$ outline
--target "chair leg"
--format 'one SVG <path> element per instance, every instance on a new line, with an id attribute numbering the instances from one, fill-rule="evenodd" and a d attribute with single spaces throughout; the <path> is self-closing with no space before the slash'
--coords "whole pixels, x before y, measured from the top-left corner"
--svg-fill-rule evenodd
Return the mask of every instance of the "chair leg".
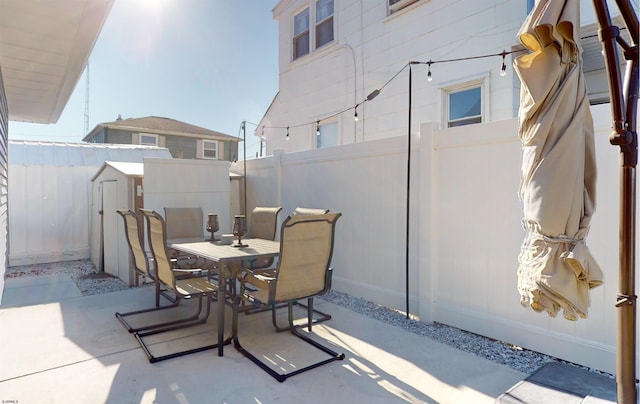
<path id="1" fill-rule="evenodd" d="M 159 292 L 156 296 L 156 307 L 152 308 L 123 313 L 116 312 L 115 315 L 125 327 L 129 333 L 139 332 L 180 324 L 187 323 L 195 320 L 199 317 L 202 310 L 200 303 L 198 312 L 192 316 L 186 318 L 165 322 L 147 325 L 139 327 L 134 327 L 127 322 L 126 317 L 174 308 L 179 305 L 181 299 L 178 295 L 173 299 L 168 299 L 172 304 L 165 306 L 159 306 Z M 156 282 L 156 291 L 158 290 L 159 286 Z"/>
<path id="2" fill-rule="evenodd" d="M 174 308 L 180 303 L 176 302 L 169 305 L 165 306 L 151 308 L 122 313 L 116 311 L 115 315 L 125 327 L 129 333 L 132 333 L 156 327 L 156 325 L 151 325 L 139 327 L 135 328 L 126 321 L 125 317 L 133 316 L 167 309 Z M 181 322 L 184 320 L 176 320 L 176 322 Z"/>
<path id="3" fill-rule="evenodd" d="M 209 294 L 201 294 L 199 298 L 198 310 L 196 314 L 190 317 L 188 317 L 194 321 L 188 321 L 184 318 L 181 324 L 175 324 L 165 323 L 166 327 L 151 329 L 150 331 L 142 332 L 136 332 L 135 335 L 136 339 L 148 358 L 150 363 L 155 363 L 161 361 L 217 348 L 218 344 L 210 344 L 187 350 L 177 352 L 161 356 L 154 356 L 145 342 L 143 338 L 149 336 L 184 328 L 190 327 L 206 323 L 210 313 L 211 298 Z M 199 317 L 202 310 L 202 303 L 203 297 L 205 297 L 206 303 L 206 310 L 204 315 L 201 319 Z M 223 341 L 225 345 L 231 343 L 230 339 Z"/>
<path id="4" fill-rule="evenodd" d="M 313 324 L 317 324 L 332 319 L 331 315 L 320 311 L 313 308 L 313 299 L 312 297 L 308 299 L 307 305 L 304 304 L 297 301 L 293 302 L 293 304 L 307 309 L 308 323 L 296 326 L 302 328 L 306 326 L 310 332 Z M 276 315 L 276 309 L 284 306 L 279 305 L 272 307 L 272 322 L 277 332 L 282 332 L 290 330 L 289 326 L 285 327 L 281 327 L 277 324 Z M 320 316 L 313 320 L 313 312 Z"/>
<path id="5" fill-rule="evenodd" d="M 330 355 L 329 358 L 315 363 L 288 373 L 278 373 L 257 357 L 243 347 L 240 343 L 238 336 L 238 322 L 239 304 L 240 298 L 236 298 L 233 303 L 233 313 L 232 336 L 235 349 L 278 381 L 283 382 L 288 378 L 331 362 L 338 360 L 343 360 L 346 356 L 342 353 L 337 353 L 305 335 L 301 334 L 293 323 L 293 302 L 288 303 L 289 330 L 294 335 L 317 348 Z"/>

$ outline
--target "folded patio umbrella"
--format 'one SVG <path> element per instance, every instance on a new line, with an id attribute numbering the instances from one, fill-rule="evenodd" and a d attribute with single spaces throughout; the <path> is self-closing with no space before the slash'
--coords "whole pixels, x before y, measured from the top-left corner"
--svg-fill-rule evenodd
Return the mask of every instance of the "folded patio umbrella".
<path id="1" fill-rule="evenodd" d="M 518 285 L 522 304 L 540 312 L 545 311 L 554 318 L 561 309 L 566 319 L 586 318 L 590 304 L 589 290 L 603 283 L 602 271 L 584 242 L 595 210 L 595 191 L 596 173 L 593 126 L 586 90 L 579 44 L 579 0 L 539 0 L 518 33 L 521 42 L 530 52 L 515 59 L 514 67 L 521 80 L 519 137 L 522 143 L 522 174 L 520 196 L 523 206 L 523 225 L 526 235 L 519 254 Z"/>

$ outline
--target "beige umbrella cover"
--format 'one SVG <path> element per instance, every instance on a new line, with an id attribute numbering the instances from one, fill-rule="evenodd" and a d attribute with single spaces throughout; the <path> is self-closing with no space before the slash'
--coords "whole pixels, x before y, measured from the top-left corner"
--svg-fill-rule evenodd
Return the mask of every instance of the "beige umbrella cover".
<path id="1" fill-rule="evenodd" d="M 545 311 L 554 318 L 561 308 L 567 320 L 577 320 L 577 315 L 586 319 L 590 303 L 589 289 L 602 284 L 603 273 L 584 242 L 595 210 L 595 191 L 596 173 L 593 126 L 586 90 L 579 44 L 579 0 L 539 0 L 519 31 L 520 42 L 532 52 L 515 59 L 514 68 L 522 81 L 521 89 L 519 119 L 520 123 L 519 134 L 523 149 L 520 195 L 523 205 L 523 224 L 526 234 L 519 256 L 518 285 L 522 304 L 538 312 Z"/>

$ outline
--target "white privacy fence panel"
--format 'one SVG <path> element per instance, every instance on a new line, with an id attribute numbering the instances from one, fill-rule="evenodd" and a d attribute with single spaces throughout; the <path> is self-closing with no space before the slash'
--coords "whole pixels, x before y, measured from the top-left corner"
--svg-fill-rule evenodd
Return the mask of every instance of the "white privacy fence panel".
<path id="1" fill-rule="evenodd" d="M 217 213 L 220 226 L 218 234 L 231 232 L 232 220 L 230 213 L 230 198 L 229 163 L 224 161 L 167 159 L 144 159 L 144 208 L 155 210 L 164 217 L 164 207 L 201 207 L 203 212 L 203 224 L 202 231 L 204 236 L 208 213 Z"/>
<path id="2" fill-rule="evenodd" d="M 273 157 L 247 161 L 247 173 L 248 195 L 257 195 L 258 199 L 250 198 L 248 202 L 249 208 L 253 206 L 269 206 L 271 199 L 260 199 L 263 193 L 253 192 L 254 187 L 279 186 L 282 210 L 280 222 L 297 207 L 325 208 L 343 214 L 336 227 L 336 240 L 332 262 L 334 268 L 333 283 L 334 289 L 351 293 L 389 306 L 401 308 L 405 306 L 405 265 L 406 237 L 405 233 L 407 186 L 407 140 L 403 136 L 382 140 L 302 152 L 287 154 L 277 151 Z M 412 226 L 412 254 L 410 258 L 412 304 L 415 308 L 419 274 L 417 268 L 418 252 L 416 236 L 418 226 L 414 219 Z M 417 209 L 418 192 L 416 175 L 413 176 L 412 206 Z M 265 174 L 268 165 L 272 166 L 273 177 L 269 179 Z"/>
<path id="3" fill-rule="evenodd" d="M 589 318 L 575 322 L 536 313 L 521 306 L 516 286 L 519 249 L 523 239 L 521 203 L 517 196 L 520 179 L 521 150 L 516 119 L 434 131 L 431 124 L 424 124 L 412 143 L 409 272 L 409 304 L 411 313 L 419 315 L 422 321 L 437 321 L 608 372 L 615 372 L 616 296 L 618 281 L 618 223 L 619 219 L 618 150 L 609 144 L 610 113 L 608 104 L 592 107 L 595 122 L 598 166 L 598 204 L 587 243 L 605 273 L 605 285 L 592 290 Z M 283 207 L 282 221 L 297 206 L 320 207 L 344 213 L 336 227 L 336 240 L 332 265 L 335 269 L 333 289 L 399 309 L 405 310 L 405 289 L 407 138 L 401 137 L 288 154 L 278 151 L 272 157 L 247 161 L 248 206 L 271 206 L 275 194 Z"/>
<path id="4" fill-rule="evenodd" d="M 432 265 L 433 320 L 451 325 L 558 357 L 611 372 L 615 371 L 615 337 L 616 317 L 614 305 L 617 282 L 617 240 L 618 208 L 617 177 L 606 174 L 617 166 L 616 150 L 608 144 L 608 133 L 599 135 L 596 139 L 598 150 L 599 178 L 598 207 L 587 243 L 605 272 L 605 286 L 592 290 L 592 304 L 588 319 L 571 322 L 520 307 L 517 289 L 517 258 L 524 235 L 521 225 L 521 203 L 517 196 L 520 179 L 521 148 L 517 133 L 517 119 L 465 128 L 438 131 L 434 133 L 433 168 L 433 231 L 435 244 Z"/>
<path id="5" fill-rule="evenodd" d="M 17 141 L 9 141 L 8 218 L 9 252 L 9 266 L 90 258 L 90 231 L 91 215 L 94 210 L 92 199 L 92 178 L 107 159 L 114 161 L 142 162 L 143 157 L 171 157 L 167 149 L 152 147 L 138 147 L 123 145 L 107 145 Z"/>

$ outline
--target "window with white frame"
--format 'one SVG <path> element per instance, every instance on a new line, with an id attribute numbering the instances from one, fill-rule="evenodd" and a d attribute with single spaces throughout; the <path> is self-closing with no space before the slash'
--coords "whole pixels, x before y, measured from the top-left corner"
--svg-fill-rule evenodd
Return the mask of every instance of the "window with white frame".
<path id="1" fill-rule="evenodd" d="M 309 14 L 309 8 L 306 8 L 294 16 L 294 26 L 293 49 L 293 60 L 308 54 L 310 50 Z"/>
<path id="2" fill-rule="evenodd" d="M 338 145 L 338 128 L 337 121 L 321 124 L 317 125 L 316 140 L 316 147 L 319 148 L 329 147 Z"/>
<path id="3" fill-rule="evenodd" d="M 323 46 L 334 41 L 334 0 L 308 0 L 309 5 L 294 15 L 293 22 L 292 59 L 295 60 L 306 55 Z M 312 30 L 311 21 L 315 22 Z"/>
<path id="4" fill-rule="evenodd" d="M 218 143 L 217 141 L 209 140 L 202 140 L 202 158 L 205 159 L 218 159 Z"/>
<path id="5" fill-rule="evenodd" d="M 334 40 L 333 18 L 334 8 L 334 0 L 316 0 L 316 19 L 315 37 L 316 49 Z"/>
<path id="6" fill-rule="evenodd" d="M 455 127 L 483 122 L 483 89 L 482 82 L 474 82 L 464 86 L 458 86 L 454 88 L 445 89 L 446 115 L 446 123 L 447 127 Z"/>
<path id="7" fill-rule="evenodd" d="M 421 0 L 388 0 L 388 14 L 390 15 L 399 11 L 410 5 L 419 1 Z"/>
<path id="8" fill-rule="evenodd" d="M 159 138 L 157 134 L 141 133 L 139 135 L 139 144 L 142 145 L 158 146 L 158 142 Z"/>

